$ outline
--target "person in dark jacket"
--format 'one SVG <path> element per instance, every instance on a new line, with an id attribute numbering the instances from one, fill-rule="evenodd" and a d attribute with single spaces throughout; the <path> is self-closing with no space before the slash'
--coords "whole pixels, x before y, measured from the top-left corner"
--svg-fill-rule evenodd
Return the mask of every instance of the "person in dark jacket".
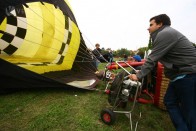
<path id="1" fill-rule="evenodd" d="M 127 61 L 128 57 L 126 54 L 123 54 L 123 61 Z"/>
<path id="2" fill-rule="evenodd" d="M 100 48 L 100 44 L 96 43 L 95 46 L 95 48 L 92 52 L 94 56 L 95 60 L 95 64 L 96 68 L 97 68 L 99 64 L 102 57 L 101 53 L 102 53 L 101 49 Z"/>
<path id="3" fill-rule="evenodd" d="M 150 19 L 150 27 L 148 28 L 152 41 L 152 51 L 144 64 L 141 68 L 142 69 L 135 74 L 129 75 L 129 78 L 136 81 L 142 78 L 148 74 L 153 69 L 157 62 L 157 61 L 161 62 L 164 66 L 164 70 L 165 76 L 169 78 L 170 80 L 164 99 L 164 102 L 169 114 L 172 121 L 177 131 L 196 131 L 196 49 L 190 41 L 182 34 L 178 31 L 170 27 L 171 23 L 170 18 L 165 14 L 161 14 L 156 16 L 155 16 Z"/>
<path id="4" fill-rule="evenodd" d="M 113 61 L 113 53 L 111 49 L 108 51 L 108 60 L 111 64 Z"/>

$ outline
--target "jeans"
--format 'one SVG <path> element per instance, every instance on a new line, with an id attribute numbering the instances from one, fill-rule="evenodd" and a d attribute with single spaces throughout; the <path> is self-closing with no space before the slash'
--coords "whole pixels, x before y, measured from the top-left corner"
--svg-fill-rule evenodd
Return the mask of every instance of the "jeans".
<path id="1" fill-rule="evenodd" d="M 96 60 L 95 63 L 96 68 L 98 68 L 98 66 L 100 62 L 99 60 Z"/>
<path id="2" fill-rule="evenodd" d="M 164 102 L 169 114 L 172 121 L 177 131 L 196 131 L 196 73 L 194 74 L 189 74 L 184 77 L 184 78 L 177 80 L 173 82 L 170 82 L 164 98 Z"/>

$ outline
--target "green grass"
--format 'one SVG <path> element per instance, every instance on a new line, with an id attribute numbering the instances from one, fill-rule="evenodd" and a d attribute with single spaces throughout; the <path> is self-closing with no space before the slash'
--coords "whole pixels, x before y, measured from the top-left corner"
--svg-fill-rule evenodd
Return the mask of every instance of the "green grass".
<path id="1" fill-rule="evenodd" d="M 56 89 L 44 89 L 40 90 L 25 90 L 12 93 L 8 94 L 0 95 L 0 131 L 40 131 L 45 130 L 54 131 L 98 131 L 129 131 L 129 119 L 125 115 L 121 114 L 117 114 L 116 122 L 111 126 L 104 124 L 100 119 L 100 114 L 101 110 L 109 107 L 107 100 L 108 96 L 101 91 L 72 90 Z M 162 110 L 155 106 L 150 104 L 137 104 L 133 113 L 134 123 L 138 117 L 138 112 L 141 111 L 142 115 L 138 127 L 138 131 L 173 131 L 175 130 L 171 122 L 167 112 Z M 96 88 L 102 90 L 106 87 L 103 82 L 100 82 Z M 104 64 L 100 64 L 100 69 L 104 68 Z"/>

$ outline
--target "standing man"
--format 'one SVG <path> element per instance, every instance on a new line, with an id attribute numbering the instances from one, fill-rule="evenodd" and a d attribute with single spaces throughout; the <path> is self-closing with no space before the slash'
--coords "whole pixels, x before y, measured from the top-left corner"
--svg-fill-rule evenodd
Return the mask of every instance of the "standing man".
<path id="1" fill-rule="evenodd" d="M 125 53 L 123 56 L 123 59 L 124 57 L 123 61 L 127 61 L 128 57 Z"/>
<path id="2" fill-rule="evenodd" d="M 96 43 L 95 46 L 95 48 L 92 52 L 95 57 L 95 65 L 97 69 L 98 67 L 99 62 L 100 64 L 100 59 L 102 58 L 100 46 L 100 44 Z"/>
<path id="3" fill-rule="evenodd" d="M 164 102 L 169 113 L 171 119 L 177 131 L 196 131 L 196 49 L 190 41 L 182 34 L 176 30 L 169 26 L 171 25 L 170 18 L 165 14 L 162 14 L 155 16 L 150 19 L 150 26 L 148 30 L 151 36 L 152 42 L 152 51 L 144 64 L 141 69 L 137 74 L 133 74 L 129 75 L 130 79 L 137 81 L 147 75 L 151 71 L 159 60 L 164 66 L 164 70 L 165 76 L 171 80 L 169 84 L 164 98 Z"/>
<path id="4" fill-rule="evenodd" d="M 111 64 L 113 61 L 113 53 L 111 49 L 109 49 L 108 54 L 108 59 Z"/>

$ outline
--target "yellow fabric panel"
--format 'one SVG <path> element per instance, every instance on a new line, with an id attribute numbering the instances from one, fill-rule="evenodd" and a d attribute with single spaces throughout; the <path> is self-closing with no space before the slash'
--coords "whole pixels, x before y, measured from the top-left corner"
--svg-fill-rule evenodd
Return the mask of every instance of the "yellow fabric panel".
<path id="1" fill-rule="evenodd" d="M 75 59 L 77 52 L 79 48 L 80 42 L 80 36 L 79 31 L 76 25 L 72 22 L 71 24 L 72 30 L 72 36 L 69 47 L 68 47 L 66 52 L 67 52 L 63 62 L 61 65 L 53 64 L 52 64 L 48 66 L 33 66 L 25 65 L 21 66 L 32 71 L 36 72 L 40 74 L 42 74 L 46 72 L 53 71 L 68 70 L 72 68 L 72 65 Z"/>
<path id="2" fill-rule="evenodd" d="M 55 16 L 53 14 L 53 10 L 54 6 L 50 6 L 52 5 L 50 4 L 45 3 L 45 5 L 42 5 L 40 2 L 39 5 L 40 10 L 41 8 L 42 18 L 43 25 L 42 42 L 40 43 L 40 47 L 34 57 L 35 58 L 40 58 L 51 59 L 49 58 L 48 57 L 48 53 L 52 45 L 52 42 L 54 38 L 55 29 L 54 18 Z M 39 17 L 38 15 L 37 17 Z"/>
<path id="3" fill-rule="evenodd" d="M 55 29 L 54 38 L 52 42 L 52 44 L 48 54 L 48 57 L 53 60 L 54 60 L 59 52 L 59 49 L 60 51 L 62 44 L 63 39 L 64 41 L 65 30 L 64 32 L 65 28 L 65 23 L 64 16 L 61 10 L 58 10 L 54 8 L 54 7 L 53 5 L 53 9 L 54 13 L 53 11 L 54 14 L 52 15 L 57 17 L 54 17 L 54 25 Z"/>
<path id="4" fill-rule="evenodd" d="M 40 4 L 36 2 L 32 3 L 28 3 L 29 8 L 24 7 L 26 15 L 27 21 L 27 30 L 26 34 L 25 39 L 21 46 L 14 54 L 16 55 L 20 55 L 24 57 L 28 57 L 30 58 L 34 57 L 34 56 L 37 52 L 37 51 L 40 47 L 40 43 L 42 42 L 43 24 L 43 19 L 41 18 L 42 16 L 41 10 L 38 5 Z M 39 17 L 38 18 L 38 13 L 41 16 Z M 20 21 L 18 22 L 24 22 L 22 21 L 18 20 Z M 32 11 L 36 11 L 36 13 L 34 12 Z"/>
<path id="5" fill-rule="evenodd" d="M 7 19 L 4 19 L 0 25 L 0 30 L 5 31 L 6 27 Z M 0 38 L 4 35 L 0 33 Z"/>

